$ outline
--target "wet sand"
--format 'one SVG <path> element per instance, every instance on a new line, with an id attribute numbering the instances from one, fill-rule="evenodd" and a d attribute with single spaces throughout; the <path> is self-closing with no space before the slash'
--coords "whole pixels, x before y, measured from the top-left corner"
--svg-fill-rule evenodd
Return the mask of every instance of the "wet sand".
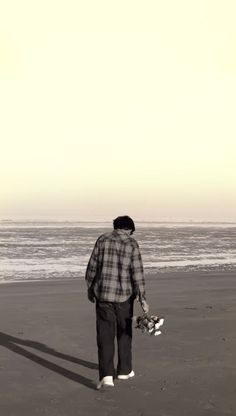
<path id="1" fill-rule="evenodd" d="M 0 292 L 0 416 L 7 416 L 85 416 L 95 414 L 99 416 L 113 415 L 140 416 L 221 416 L 236 415 L 236 277 L 234 273 L 203 273 L 163 274 L 146 277 L 147 285 L 147 294 L 152 313 L 164 315 L 166 319 L 161 336 L 151 337 L 134 329 L 133 350 L 133 368 L 136 374 L 134 379 L 126 381 L 115 381 L 115 387 L 107 391 L 100 392 L 94 388 L 98 380 L 94 306 L 87 301 L 84 281 L 52 282 L 53 281 L 1 284 Z M 135 313 L 139 315 L 140 309 L 136 303 Z"/>

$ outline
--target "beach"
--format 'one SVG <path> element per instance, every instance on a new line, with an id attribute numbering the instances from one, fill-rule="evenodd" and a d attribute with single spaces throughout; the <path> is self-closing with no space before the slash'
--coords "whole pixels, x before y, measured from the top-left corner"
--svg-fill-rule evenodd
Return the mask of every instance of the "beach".
<path id="1" fill-rule="evenodd" d="M 105 391 L 97 391 L 95 387 L 98 380 L 94 305 L 87 301 L 85 283 L 81 280 L 57 281 L 39 281 L 2 284 L 0 288 L 0 320 L 1 324 L 0 347 L 1 354 L 0 373 L 0 416 L 21 416 L 48 415 L 53 416 L 98 415 L 177 416 L 184 415 L 199 416 L 203 415 L 236 416 L 236 334 L 235 329 L 236 307 L 235 301 L 236 295 L 235 274 L 229 272 L 207 273 L 188 273 L 151 274 L 146 276 L 148 301 L 151 308 L 150 312 L 166 317 L 161 336 L 151 337 L 134 328 L 133 337 L 133 368 L 136 376 L 131 380 L 125 381 L 115 380 L 115 387 Z M 139 315 L 141 311 L 137 303 L 134 314 Z"/>

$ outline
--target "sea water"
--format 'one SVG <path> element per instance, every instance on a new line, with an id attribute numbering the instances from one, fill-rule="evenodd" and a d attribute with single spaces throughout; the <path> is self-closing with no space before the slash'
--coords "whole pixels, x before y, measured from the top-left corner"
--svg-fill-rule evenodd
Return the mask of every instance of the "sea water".
<path id="1" fill-rule="evenodd" d="M 100 235 L 113 229 L 110 223 L 59 221 L 6 221 L 0 221 L 0 282 L 53 279 L 69 279 L 84 278 L 85 270 L 95 242 Z M 236 271 L 236 224 L 224 223 L 153 223 L 136 223 L 136 231 L 133 235 L 139 244 L 146 274 L 161 273 L 176 271 L 186 272 L 191 271 Z"/>

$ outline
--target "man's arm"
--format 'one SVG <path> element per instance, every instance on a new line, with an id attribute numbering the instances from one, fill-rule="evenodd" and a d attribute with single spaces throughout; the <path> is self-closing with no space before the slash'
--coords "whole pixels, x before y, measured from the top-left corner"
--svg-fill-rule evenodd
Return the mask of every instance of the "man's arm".
<path id="1" fill-rule="evenodd" d="M 94 296 L 93 289 L 93 285 L 97 270 L 98 264 L 98 251 L 99 253 L 98 244 L 98 239 L 96 242 L 93 250 L 88 263 L 85 276 L 85 281 L 86 279 L 88 290 L 88 299 L 92 302 L 94 302 Z"/>
<path id="2" fill-rule="evenodd" d="M 143 266 L 141 254 L 139 248 L 137 241 L 136 243 L 133 252 L 131 260 L 131 273 L 134 285 L 135 291 L 135 292 L 144 312 L 148 314 L 149 308 L 149 307 L 146 301 L 145 283 Z"/>

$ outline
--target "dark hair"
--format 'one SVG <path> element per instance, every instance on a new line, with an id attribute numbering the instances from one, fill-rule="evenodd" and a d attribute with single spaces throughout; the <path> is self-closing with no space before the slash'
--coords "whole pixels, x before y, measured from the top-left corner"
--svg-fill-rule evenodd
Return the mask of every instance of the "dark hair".
<path id="1" fill-rule="evenodd" d="M 113 222 L 114 229 L 119 229 L 132 230 L 132 234 L 135 230 L 135 225 L 133 220 L 128 216 L 118 216 Z"/>

